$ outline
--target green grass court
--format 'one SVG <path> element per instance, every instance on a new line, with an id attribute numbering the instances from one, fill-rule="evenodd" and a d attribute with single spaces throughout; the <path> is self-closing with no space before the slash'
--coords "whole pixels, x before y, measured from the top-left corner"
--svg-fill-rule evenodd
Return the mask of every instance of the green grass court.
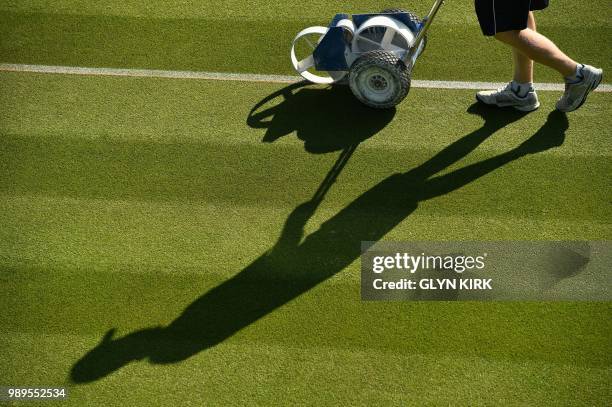
<path id="1" fill-rule="evenodd" d="M 611 303 L 441 302 L 368 303 L 360 301 L 360 240 L 611 240 L 611 93 L 593 93 L 584 107 L 563 119 L 552 111 L 559 92 L 540 92 L 542 108 L 528 116 L 476 107 L 472 90 L 414 89 L 396 111 L 374 112 L 358 105 L 347 90 L 273 83 L 60 75 L 0 71 L 0 386 L 68 386 L 71 394 L 62 406 L 230 405 L 612 405 Z M 406 3 L 309 1 L 307 8 L 297 1 L 184 1 L 0 0 L 0 63 L 282 74 L 292 74 L 288 50 L 296 31 L 313 24 L 325 25 L 335 12 L 368 12 L 399 5 L 425 15 L 432 1 L 416 0 Z M 511 72 L 508 50 L 481 36 L 470 1 L 448 0 L 432 29 L 427 50 L 415 69 L 415 79 L 504 82 Z M 612 72 L 612 11 L 605 0 L 574 2 L 559 0 L 539 16 L 539 28 L 577 59 Z M 318 206 L 309 203 L 330 174 L 338 177 Z M 359 142 L 341 172 L 331 172 L 345 148 Z M 536 82 L 557 82 L 556 73 L 538 66 Z M 112 328 L 110 346 L 97 346 Z M 393 175 L 413 171 L 405 184 Z"/>

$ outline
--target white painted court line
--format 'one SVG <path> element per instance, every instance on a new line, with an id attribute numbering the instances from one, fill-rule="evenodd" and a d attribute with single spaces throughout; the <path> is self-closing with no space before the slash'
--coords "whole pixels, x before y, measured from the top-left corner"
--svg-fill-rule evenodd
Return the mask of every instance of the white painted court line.
<path id="1" fill-rule="evenodd" d="M 294 83 L 302 80 L 300 76 L 230 73 L 162 70 L 112 68 L 78 67 L 35 65 L 0 63 L 0 71 L 11 72 L 22 72 L 52 74 L 103 76 L 138 77 L 206 80 L 282 83 Z M 412 80 L 412 86 L 416 88 L 443 89 L 465 89 L 469 90 L 492 89 L 507 85 L 504 83 L 484 82 L 445 81 L 423 80 Z M 563 91 L 565 86 L 561 83 L 535 83 L 536 90 L 549 91 Z M 612 93 L 612 85 L 601 84 L 595 92 Z"/>
<path id="2" fill-rule="evenodd" d="M 292 83 L 300 81 L 302 77 L 292 76 L 249 74 L 225 73 L 190 71 L 156 70 L 142 69 L 110 68 L 77 67 L 34 65 L 13 64 L 0 64 L 0 71 L 23 72 L 53 74 L 82 75 L 91 76 L 113 76 L 185 79 L 208 80 L 237 81 L 253 82 Z"/>

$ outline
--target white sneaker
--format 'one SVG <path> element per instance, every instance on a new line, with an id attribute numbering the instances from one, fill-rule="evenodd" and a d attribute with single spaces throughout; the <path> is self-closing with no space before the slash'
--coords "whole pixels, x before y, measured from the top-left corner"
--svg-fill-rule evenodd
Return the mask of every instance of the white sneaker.
<path id="1" fill-rule="evenodd" d="M 536 110 L 540 105 L 536 92 L 533 90 L 529 91 L 525 97 L 519 97 L 512 88 L 512 84 L 510 83 L 505 87 L 490 91 L 481 91 L 476 94 L 476 99 L 480 102 L 488 105 L 492 105 L 500 107 L 512 107 L 520 111 L 527 112 Z"/>
<path id="2" fill-rule="evenodd" d="M 575 110 L 582 106 L 586 100 L 589 93 L 598 87 L 602 80 L 603 76 L 603 70 L 587 65 L 583 65 L 579 75 L 583 76 L 579 82 L 573 83 L 566 83 L 564 95 L 559 100 L 556 106 L 559 111 L 564 112 L 570 112 Z"/>

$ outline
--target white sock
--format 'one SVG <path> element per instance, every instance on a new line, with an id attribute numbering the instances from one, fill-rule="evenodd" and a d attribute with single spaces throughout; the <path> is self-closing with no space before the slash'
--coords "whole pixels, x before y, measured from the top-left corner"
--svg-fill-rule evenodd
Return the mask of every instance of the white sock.
<path id="1" fill-rule="evenodd" d="M 565 77 L 565 81 L 568 83 L 577 83 L 583 80 L 582 70 L 585 66 L 582 64 L 578 64 L 575 72 L 573 76 Z"/>
<path id="2" fill-rule="evenodd" d="M 533 84 L 532 82 L 522 83 L 517 82 L 513 80 L 511 84 L 511 88 L 515 93 L 518 96 L 522 98 L 526 97 L 529 92 L 534 91 Z"/>

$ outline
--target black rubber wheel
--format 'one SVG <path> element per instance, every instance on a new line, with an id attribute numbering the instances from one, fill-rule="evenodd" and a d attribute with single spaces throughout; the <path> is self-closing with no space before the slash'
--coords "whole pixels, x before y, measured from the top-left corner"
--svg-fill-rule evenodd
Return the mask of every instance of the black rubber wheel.
<path id="1" fill-rule="evenodd" d="M 391 9 L 386 9 L 381 11 L 380 13 L 383 14 L 404 13 L 408 14 L 410 19 L 416 26 L 420 26 L 422 22 L 422 20 L 414 13 L 413 12 L 402 9 L 396 8 L 389 8 Z M 427 34 L 423 39 L 423 48 L 421 52 L 421 53 L 425 51 L 427 44 Z"/>
<path id="2" fill-rule="evenodd" d="M 411 81 L 410 76 L 410 72 L 403 61 L 396 57 L 393 53 L 381 50 L 376 50 L 365 53 L 354 62 L 349 72 L 349 85 L 356 98 L 367 106 L 378 109 L 386 109 L 394 107 L 402 101 L 409 93 Z"/>

